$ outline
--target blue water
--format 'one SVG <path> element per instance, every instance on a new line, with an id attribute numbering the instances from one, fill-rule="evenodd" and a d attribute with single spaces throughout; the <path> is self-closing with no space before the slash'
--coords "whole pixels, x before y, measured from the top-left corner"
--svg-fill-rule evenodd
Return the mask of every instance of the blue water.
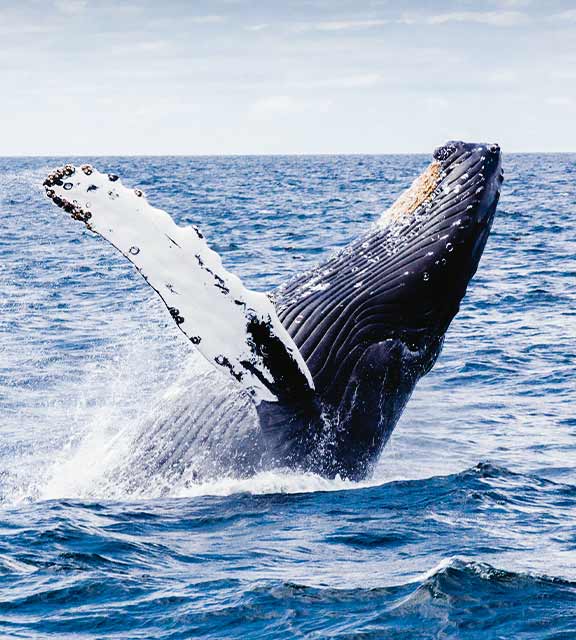
<path id="1" fill-rule="evenodd" d="M 575 414 L 576 274 L 576 155 L 513 155 L 504 157 L 506 180 L 493 232 L 475 280 L 447 336 L 444 351 L 433 371 L 420 383 L 372 478 L 360 484 L 277 471 L 238 481 L 228 475 L 200 485 L 155 486 L 153 476 L 142 493 L 129 493 L 111 476 L 143 420 L 169 403 L 171 390 L 184 382 L 193 390 L 195 371 L 203 366 L 158 301 L 127 262 L 48 202 L 40 186 L 45 173 L 63 159 L 0 159 L 0 637 L 39 638 L 576 638 L 576 418 Z M 167 209 L 178 221 L 198 224 L 227 265 L 251 286 L 266 291 L 346 243 L 378 215 L 429 161 L 425 156 L 350 157 L 92 158 L 98 168 L 120 174 L 125 183 L 143 187 L 152 203 Z"/>

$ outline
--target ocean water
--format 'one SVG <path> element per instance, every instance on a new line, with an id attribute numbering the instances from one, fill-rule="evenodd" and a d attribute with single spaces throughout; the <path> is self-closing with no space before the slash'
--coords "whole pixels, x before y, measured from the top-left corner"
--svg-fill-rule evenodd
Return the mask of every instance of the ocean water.
<path id="1" fill-rule="evenodd" d="M 172 390 L 188 385 L 193 399 L 195 378 L 205 366 L 128 262 L 49 203 L 40 187 L 45 174 L 64 159 L 0 159 L 0 633 L 1 638 L 551 638 L 576 638 L 576 155 L 505 155 L 505 182 L 492 236 L 461 310 L 447 334 L 444 351 L 432 372 L 421 381 L 372 477 L 359 484 L 280 471 L 237 481 L 223 468 L 221 477 L 204 484 L 147 484 L 146 491 L 127 493 L 108 472 L 120 464 L 144 419 L 169 405 Z M 381 213 L 429 161 L 427 156 L 314 157 L 70 158 L 121 175 L 125 183 L 144 188 L 151 203 L 168 210 L 180 223 L 197 223 L 229 268 L 254 288 L 268 290 L 344 245 Z"/>

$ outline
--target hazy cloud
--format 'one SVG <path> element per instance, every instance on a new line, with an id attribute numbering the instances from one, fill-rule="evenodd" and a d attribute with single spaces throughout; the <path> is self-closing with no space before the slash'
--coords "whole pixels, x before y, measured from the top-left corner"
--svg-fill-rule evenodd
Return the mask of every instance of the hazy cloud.
<path id="1" fill-rule="evenodd" d="M 553 96 L 546 98 L 546 103 L 553 106 L 569 106 L 573 104 L 572 98 L 565 96 Z"/>
<path id="2" fill-rule="evenodd" d="M 288 83 L 290 87 L 305 89 L 343 89 L 368 88 L 376 86 L 383 81 L 383 75 L 376 73 L 366 73 L 344 76 L 335 76 L 326 78 L 310 80 L 295 81 Z"/>
<path id="3" fill-rule="evenodd" d="M 496 84 L 509 84 L 514 82 L 518 80 L 518 75 L 517 71 L 508 69 L 502 69 L 491 71 L 487 76 L 489 81 Z"/>
<path id="4" fill-rule="evenodd" d="M 427 108 L 432 111 L 437 110 L 446 110 L 449 106 L 449 101 L 445 98 L 438 96 L 427 96 L 424 101 Z"/>
<path id="5" fill-rule="evenodd" d="M 246 26 L 245 29 L 248 31 L 257 32 L 265 30 L 269 28 L 271 26 L 267 23 L 262 23 L 258 24 L 255 24 Z"/>
<path id="6" fill-rule="evenodd" d="M 139 41 L 130 43 L 120 44 L 111 48 L 111 53 L 116 54 L 135 53 L 139 54 L 148 53 L 157 53 L 170 48 L 170 42 L 163 40 L 153 40 L 149 41 Z"/>
<path id="7" fill-rule="evenodd" d="M 565 80 L 569 80 L 576 79 L 576 69 L 559 69 L 555 70 L 551 73 L 551 77 L 555 79 Z"/>
<path id="8" fill-rule="evenodd" d="M 576 22 L 576 9 L 572 9 L 551 15 L 551 19 L 560 22 Z"/>
<path id="9" fill-rule="evenodd" d="M 495 0 L 495 4 L 501 7 L 511 8 L 512 7 L 525 7 L 529 6 L 532 2 L 532 0 Z"/>
<path id="10" fill-rule="evenodd" d="M 187 19 L 189 23 L 190 22 L 194 24 L 204 25 L 221 23 L 226 21 L 226 17 L 219 15 L 205 15 L 203 16 L 194 16 Z"/>
<path id="11" fill-rule="evenodd" d="M 428 17 L 427 23 L 435 25 L 450 23 L 475 23 L 501 27 L 507 27 L 521 25 L 527 22 L 527 18 L 526 14 L 516 11 L 494 11 L 490 12 L 472 11 L 464 11 L 460 12 L 455 12 L 433 15 Z"/>
<path id="12" fill-rule="evenodd" d="M 370 29 L 389 24 L 390 20 L 376 19 L 370 20 L 335 20 L 310 23 L 304 23 L 292 26 L 294 31 L 307 31 L 330 32 L 357 30 Z"/>
<path id="13" fill-rule="evenodd" d="M 418 24 L 441 25 L 452 23 L 461 23 L 482 24 L 499 27 L 510 27 L 523 25 L 529 21 L 529 17 L 524 13 L 516 11 L 459 11 L 428 15 L 409 13 L 404 13 L 398 21 L 405 24 Z"/>
<path id="14" fill-rule="evenodd" d="M 62 13 L 66 15 L 77 15 L 82 13 L 87 9 L 88 5 L 87 0 L 55 0 L 55 7 Z"/>
<path id="15" fill-rule="evenodd" d="M 330 100 L 308 100 L 296 98 L 288 95 L 278 95 L 263 98 L 256 101 L 251 108 L 251 116 L 259 118 L 272 118 L 278 116 L 282 116 L 300 114 L 309 111 L 325 112 L 329 109 L 332 103 Z"/>

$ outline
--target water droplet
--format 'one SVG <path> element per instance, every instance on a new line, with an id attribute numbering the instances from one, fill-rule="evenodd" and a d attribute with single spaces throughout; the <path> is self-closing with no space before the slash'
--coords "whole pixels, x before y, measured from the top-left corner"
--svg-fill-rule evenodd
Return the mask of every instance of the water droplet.
<path id="1" fill-rule="evenodd" d="M 429 279 L 429 275 L 428 272 L 424 272 L 423 276 L 423 280 L 426 281 L 430 280 Z"/>
<path id="2" fill-rule="evenodd" d="M 129 253 L 133 255 L 137 255 L 140 251 L 139 247 L 133 246 L 129 248 Z"/>
<path id="3" fill-rule="evenodd" d="M 63 187 L 65 190 L 69 190 L 72 189 L 73 185 L 73 184 L 69 182 L 65 182 L 67 183 L 64 183 Z"/>
<path id="4" fill-rule="evenodd" d="M 448 252 L 452 252 L 454 248 L 452 243 L 448 242 L 447 244 L 446 242 L 446 248 Z"/>

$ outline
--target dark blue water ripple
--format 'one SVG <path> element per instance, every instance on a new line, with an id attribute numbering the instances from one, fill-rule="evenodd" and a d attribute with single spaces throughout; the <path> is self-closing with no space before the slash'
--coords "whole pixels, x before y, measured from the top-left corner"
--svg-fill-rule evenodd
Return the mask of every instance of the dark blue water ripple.
<path id="1" fill-rule="evenodd" d="M 472 559 L 479 556 L 497 563 L 521 546 L 529 553 L 575 551 L 576 488 L 482 464 L 455 475 L 348 490 L 299 494 L 239 495 L 132 503 L 56 501 L 6 508 L 0 526 L 4 535 L 0 550 L 0 632 L 17 629 L 40 637 L 51 634 L 83 633 L 106 637 L 290 637 L 313 634 L 323 637 L 478 637 L 535 637 L 550 638 L 576 632 L 576 581 L 529 572 L 506 570 Z"/>

